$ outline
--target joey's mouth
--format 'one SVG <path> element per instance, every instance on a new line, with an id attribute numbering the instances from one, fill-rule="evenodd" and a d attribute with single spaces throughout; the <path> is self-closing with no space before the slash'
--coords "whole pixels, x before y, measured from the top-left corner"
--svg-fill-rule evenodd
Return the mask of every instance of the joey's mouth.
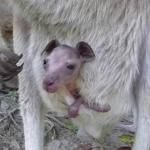
<path id="1" fill-rule="evenodd" d="M 54 93 L 58 91 L 60 89 L 60 85 L 55 83 L 51 84 L 53 85 L 47 85 L 43 84 L 43 89 L 48 92 L 50 93 Z"/>

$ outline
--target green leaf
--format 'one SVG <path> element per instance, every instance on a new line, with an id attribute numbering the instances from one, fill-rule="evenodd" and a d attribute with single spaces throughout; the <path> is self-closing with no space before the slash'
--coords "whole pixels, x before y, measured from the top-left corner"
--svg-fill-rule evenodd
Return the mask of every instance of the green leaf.
<path id="1" fill-rule="evenodd" d="M 125 142 L 130 142 L 132 144 L 134 141 L 134 136 L 133 136 L 129 134 L 123 134 L 118 137 L 120 141 Z"/>
<path id="2" fill-rule="evenodd" d="M 17 103 L 18 99 L 18 92 L 16 91 L 9 91 L 9 94 L 8 94 L 11 98 L 14 103 Z"/>
<path id="3" fill-rule="evenodd" d="M 66 125 L 66 126 L 70 128 L 71 131 L 75 133 L 78 129 L 79 128 L 75 125 L 69 120 L 66 120 L 62 122 Z"/>

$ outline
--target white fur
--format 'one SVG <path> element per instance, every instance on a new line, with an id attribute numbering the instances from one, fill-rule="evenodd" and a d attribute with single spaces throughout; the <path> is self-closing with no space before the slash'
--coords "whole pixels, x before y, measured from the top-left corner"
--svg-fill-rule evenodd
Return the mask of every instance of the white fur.
<path id="1" fill-rule="evenodd" d="M 25 141 L 26 150 L 42 150 L 43 142 L 42 143 L 43 127 L 43 113 L 41 113 L 42 101 L 53 111 L 57 111 L 63 115 L 67 114 L 66 106 L 61 103 L 63 99 L 63 93 L 59 92 L 55 94 L 47 94 L 42 88 L 42 81 L 44 77 L 44 71 L 42 67 L 42 61 L 40 57 L 40 54 L 48 42 L 55 38 L 59 40 L 63 44 L 67 44 L 74 47 L 78 42 L 82 40 L 90 44 L 96 55 L 95 60 L 84 65 L 77 82 L 80 90 L 80 94 L 89 102 L 96 102 L 100 104 L 108 103 L 111 107 L 111 110 L 107 113 L 98 113 L 87 109 L 83 109 L 82 105 L 79 111 L 80 116 L 73 120 L 77 125 L 84 127 L 87 132 L 95 138 L 99 139 L 106 130 L 113 126 L 124 116 L 131 112 L 131 109 L 138 104 L 138 126 L 134 144 L 132 150 L 148 150 L 150 147 L 149 138 L 150 140 L 150 96 L 150 63 L 149 44 L 150 20 L 149 16 L 150 4 L 149 0 L 104 0 L 32 0 L 8 0 L 12 3 L 14 10 L 14 18 L 19 21 L 14 21 L 14 44 L 15 52 L 18 53 L 23 52 L 24 69 L 20 75 L 20 96 L 21 110 L 24 123 Z M 29 27 L 27 31 L 25 30 L 25 22 Z"/>
<path id="2" fill-rule="evenodd" d="M 128 125 L 120 124 L 122 123 L 118 124 L 117 125 L 115 128 L 115 129 L 119 129 L 123 130 L 121 129 L 125 130 L 135 133 L 137 128 L 137 124 L 138 116 L 137 112 L 138 114 L 137 107 L 138 106 L 136 106 L 132 108 L 132 114 L 131 114 L 133 117 L 133 124 Z M 127 118 L 127 121 L 129 121 L 129 118 Z"/>

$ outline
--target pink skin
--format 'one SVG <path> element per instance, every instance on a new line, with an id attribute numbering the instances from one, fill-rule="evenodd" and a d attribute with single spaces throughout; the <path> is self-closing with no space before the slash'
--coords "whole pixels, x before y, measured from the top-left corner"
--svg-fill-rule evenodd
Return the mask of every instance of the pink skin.
<path id="1" fill-rule="evenodd" d="M 80 106 L 83 102 L 82 98 L 80 98 L 76 99 L 76 100 L 73 104 L 69 106 L 68 110 L 68 114 L 70 118 L 76 118 L 79 114 L 78 113 Z"/>
<path id="2" fill-rule="evenodd" d="M 66 86 L 70 94 L 76 99 L 73 104 L 69 106 L 68 110 L 68 114 L 70 118 L 75 118 L 79 115 L 78 112 L 81 104 L 84 104 L 85 107 L 93 110 L 99 112 L 108 112 L 111 108 L 109 104 L 105 104 L 104 106 L 104 104 L 100 106 L 101 105 L 95 105 L 97 104 L 93 103 L 89 105 L 88 103 L 84 102 L 83 98 L 79 95 L 78 89 L 76 88 L 76 84 L 74 83 L 73 83 L 66 85 Z"/>
<path id="3" fill-rule="evenodd" d="M 99 112 L 108 112 L 111 108 L 109 104 L 105 104 L 105 106 L 103 103 L 103 106 L 98 105 L 94 103 L 90 104 L 89 104 L 85 102 L 84 103 L 84 104 L 87 108 L 92 109 Z"/>
<path id="4" fill-rule="evenodd" d="M 43 82 L 43 88 L 48 92 L 54 93 L 55 92 L 59 89 L 65 85 L 70 83 L 74 81 L 78 75 L 79 70 L 81 66 L 82 59 L 74 52 L 73 53 L 73 48 L 66 46 L 57 46 L 54 51 L 45 59 L 46 63 L 45 65 L 44 63 L 44 67 L 46 71 L 46 75 Z M 68 68 L 70 67 L 74 67 L 75 65 L 75 68 L 73 69 Z"/>
<path id="5" fill-rule="evenodd" d="M 75 48 L 65 45 L 60 45 L 58 41 L 56 40 L 52 40 L 46 47 L 42 53 L 42 55 L 44 55 L 43 67 L 44 67 L 46 73 L 45 77 L 43 81 L 43 89 L 47 91 L 48 92 L 53 93 L 65 86 L 74 99 L 74 103 L 68 108 L 68 115 L 73 118 L 77 117 L 80 106 L 83 102 L 83 99 L 80 97 L 79 99 L 79 95 L 76 86 L 75 81 L 77 77 L 81 67 L 83 61 L 89 61 L 93 60 L 95 56 L 91 48 L 87 43 L 83 42 L 79 42 L 76 46 Z M 102 108 L 94 104 L 89 105 L 85 103 L 85 105 L 87 108 L 95 110 L 95 111 L 106 112 L 110 110 L 110 107 Z"/>
<path id="6" fill-rule="evenodd" d="M 70 118 L 75 118 L 80 115 L 78 113 L 81 103 L 82 104 L 86 105 L 84 106 L 95 111 L 100 112 L 107 112 L 111 109 L 110 105 L 106 104 L 102 106 L 97 105 L 94 103 L 90 105 L 88 103 L 84 102 L 82 98 L 77 98 L 75 102 L 71 105 L 69 106 L 68 110 L 68 114 Z"/>

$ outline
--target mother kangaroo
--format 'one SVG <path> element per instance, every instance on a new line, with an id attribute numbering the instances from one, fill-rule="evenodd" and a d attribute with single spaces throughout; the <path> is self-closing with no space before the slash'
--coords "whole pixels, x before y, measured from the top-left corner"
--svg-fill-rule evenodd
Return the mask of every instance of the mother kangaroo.
<path id="1" fill-rule="evenodd" d="M 96 56 L 94 60 L 84 65 L 77 80 L 77 85 L 82 96 L 90 103 L 107 104 L 111 105 L 111 110 L 106 113 L 95 112 L 90 109 L 83 113 L 84 117 L 80 119 L 80 110 L 79 117 L 72 120 L 78 125 L 81 126 L 95 139 L 100 139 L 106 129 L 112 127 L 123 117 L 132 111 L 135 106 L 138 112 L 137 129 L 135 139 L 132 150 L 149 150 L 150 146 L 150 65 L 150 0 L 7 0 L 10 5 L 13 9 L 14 50 L 16 54 L 23 54 L 24 67 L 22 71 L 19 75 L 19 79 L 20 107 L 24 125 L 25 145 L 26 150 L 43 150 L 43 140 L 44 118 L 46 110 L 45 103 L 51 111 L 55 111 L 63 115 L 67 115 L 67 107 L 59 100 L 64 97 L 58 92 L 52 94 L 45 91 L 42 86 L 43 80 L 45 76 L 45 72 L 43 68 L 43 61 L 41 53 L 49 41 L 57 38 L 63 44 L 74 46 L 80 41 L 85 41 L 92 47 Z"/>

